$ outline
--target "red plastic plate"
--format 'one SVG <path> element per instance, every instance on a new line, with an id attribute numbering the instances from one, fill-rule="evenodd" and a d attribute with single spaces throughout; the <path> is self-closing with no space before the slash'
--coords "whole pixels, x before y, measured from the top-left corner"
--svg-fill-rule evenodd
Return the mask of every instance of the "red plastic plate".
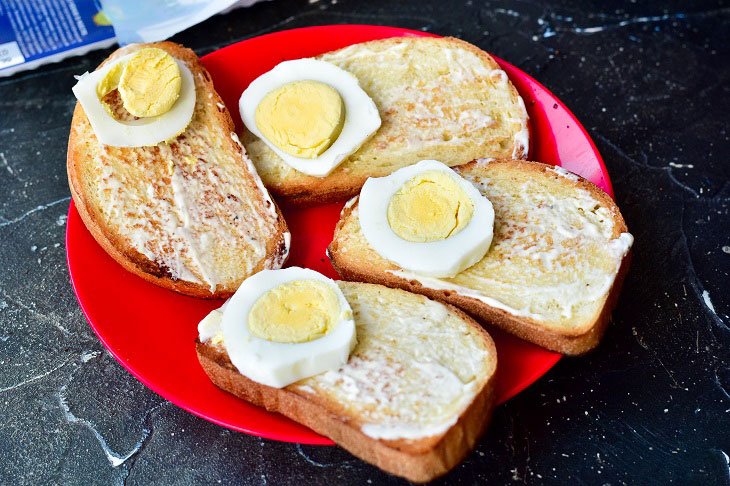
<path id="1" fill-rule="evenodd" d="M 182 408 L 213 422 L 243 432 L 272 439 L 311 444 L 333 444 L 330 440 L 282 416 L 251 405 L 215 387 L 199 366 L 193 345 L 199 320 L 223 302 L 189 298 L 157 287 L 126 271 L 105 253 L 85 227 L 72 203 L 69 209 L 66 240 L 69 271 L 74 290 L 84 314 L 101 341 L 119 362 L 145 385 Z M 397 28 L 362 25 L 337 25 L 288 30 L 250 39 L 214 52 L 202 59 L 239 128 L 238 98 L 250 81 L 284 60 L 311 56 L 359 42 L 396 36 L 427 36 L 432 34 Z M 585 130 L 565 106 L 539 83 L 512 65 L 497 59 L 523 97 L 530 116 L 532 132 L 531 159 L 560 165 L 589 179 L 611 195 L 612 189 L 602 159 Z M 289 264 L 312 268 L 331 277 L 337 277 L 325 254 L 343 203 L 339 203 L 310 209 L 283 209 L 292 234 L 292 247 Z M 499 371 L 497 391 L 499 403 L 507 400 L 535 381 L 556 363 L 561 356 L 490 328 L 498 349 Z"/>

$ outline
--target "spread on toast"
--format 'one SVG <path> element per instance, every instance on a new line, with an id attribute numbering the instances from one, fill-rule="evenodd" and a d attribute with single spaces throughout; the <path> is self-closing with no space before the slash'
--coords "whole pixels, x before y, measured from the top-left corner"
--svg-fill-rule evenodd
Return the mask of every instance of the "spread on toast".
<path id="1" fill-rule="evenodd" d="M 494 403 L 493 387 L 497 361 L 496 351 L 489 335 L 462 311 L 419 295 L 375 285 L 351 282 L 337 282 L 350 307 L 357 331 L 357 343 L 345 364 L 280 388 L 268 387 L 248 378 L 231 362 L 229 336 L 225 332 L 222 340 L 215 340 L 216 332 L 207 324 L 201 325 L 197 348 L 199 359 L 205 371 L 216 385 L 249 401 L 290 417 L 329 437 L 357 456 L 387 471 L 415 481 L 427 481 L 443 474 L 456 465 L 473 446 L 488 422 Z M 230 303 L 223 312 L 223 319 L 232 315 Z"/>
<path id="2" fill-rule="evenodd" d="M 627 256 L 633 240 L 616 206 L 608 196 L 589 182 L 562 169 L 531 162 L 499 160 L 488 162 L 475 162 L 454 168 L 492 202 L 495 214 L 494 233 L 490 249 L 481 260 L 450 278 L 435 278 L 403 268 L 385 258 L 370 245 L 362 230 L 359 215 L 359 201 L 344 209 L 328 251 L 337 272 L 346 278 L 381 283 L 423 293 L 456 305 L 523 338 L 554 350 L 570 354 L 583 353 L 598 344 L 613 305 L 612 290 L 619 287 L 628 260 Z"/>
<path id="3" fill-rule="evenodd" d="M 466 163 L 478 157 L 526 158 L 529 146 L 528 118 L 524 103 L 505 73 L 489 55 L 475 46 L 453 38 L 400 37 L 357 44 L 318 56 L 316 60 L 332 64 L 354 76 L 361 87 L 374 102 L 382 122 L 376 133 L 324 177 L 311 176 L 285 162 L 259 134 L 247 130 L 241 138 L 265 184 L 275 196 L 296 204 L 310 204 L 332 202 L 354 196 L 368 177 L 381 177 L 424 159 L 442 160 L 451 166 Z"/>
<path id="4" fill-rule="evenodd" d="M 192 51 L 164 41 L 154 44 L 134 44 L 117 50 L 92 76 L 120 60 L 133 59 L 136 53 L 148 49 L 164 50 L 182 66 L 181 72 L 190 72 L 194 89 L 192 118 L 181 133 L 170 140 L 149 146 L 114 146 L 101 142 L 83 104 L 77 103 L 70 134 L 67 163 L 71 192 L 84 223 L 104 249 L 128 270 L 158 285 L 183 293 L 200 297 L 224 297 L 232 294 L 246 277 L 266 268 L 280 268 L 287 257 L 290 237 L 282 215 L 266 190 L 236 136 L 231 118 L 214 89 L 208 74 Z M 172 112 L 182 100 L 183 93 L 168 113 Z"/>

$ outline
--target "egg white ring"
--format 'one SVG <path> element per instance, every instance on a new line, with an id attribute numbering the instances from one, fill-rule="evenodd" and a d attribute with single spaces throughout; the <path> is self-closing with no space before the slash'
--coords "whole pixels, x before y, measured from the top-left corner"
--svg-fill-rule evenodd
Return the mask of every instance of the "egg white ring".
<path id="1" fill-rule="evenodd" d="M 359 85 L 357 78 L 350 73 L 330 63 L 309 58 L 282 62 L 271 70 L 255 79 L 242 94 L 239 101 L 239 110 L 243 122 L 250 131 L 266 143 L 286 164 L 305 174 L 320 177 L 326 176 L 374 134 L 381 125 L 381 119 L 375 103 Z M 317 157 L 312 159 L 296 157 L 281 150 L 262 134 L 255 121 L 256 109 L 266 95 L 281 86 L 290 82 L 304 80 L 318 81 L 329 85 L 338 91 L 345 105 L 345 119 L 341 133 L 331 146 Z"/>
<path id="2" fill-rule="evenodd" d="M 356 343 L 355 326 L 350 305 L 334 281 L 315 271 L 298 267 L 290 267 L 285 269 L 275 270 L 264 270 L 246 279 L 228 302 L 223 313 L 221 328 L 223 336 L 223 343 L 231 361 L 240 373 L 252 380 L 265 385 L 280 388 L 299 380 L 322 373 L 331 369 L 336 369 L 347 362 L 350 353 Z M 310 279 L 327 283 L 337 296 L 340 309 L 340 316 L 336 327 L 331 332 L 320 338 L 311 341 L 299 343 L 280 343 L 258 338 L 251 333 L 248 327 L 248 315 L 253 305 L 263 294 L 280 285 L 295 280 Z M 343 342 L 348 344 L 343 348 L 339 345 Z"/>
<path id="3" fill-rule="evenodd" d="M 433 160 L 423 160 L 414 165 L 403 168 L 385 177 L 368 179 L 360 192 L 358 217 L 363 234 L 370 245 L 378 254 L 403 268 L 430 277 L 451 277 L 481 260 L 490 247 L 493 235 L 494 211 L 492 203 L 471 184 L 443 163 Z M 474 203 L 474 211 L 470 220 L 462 230 L 446 239 L 429 242 L 413 242 L 401 238 L 391 229 L 387 216 L 387 210 L 392 197 L 407 181 L 421 173 L 434 170 L 443 172 L 450 176 Z"/>
<path id="4" fill-rule="evenodd" d="M 83 107 L 98 141 L 105 145 L 121 147 L 129 147 L 152 146 L 172 138 L 184 131 L 192 118 L 195 106 L 196 96 L 195 84 L 193 74 L 183 62 L 173 58 L 179 67 L 181 75 L 181 88 L 179 97 L 169 111 L 159 116 L 141 118 L 137 120 L 126 122 L 122 122 L 115 119 L 106 111 L 97 96 L 96 89 L 97 85 L 116 64 L 128 61 L 136 53 L 131 53 L 105 65 L 92 73 L 87 72 L 77 77 L 78 81 L 72 89 L 74 94 Z"/>

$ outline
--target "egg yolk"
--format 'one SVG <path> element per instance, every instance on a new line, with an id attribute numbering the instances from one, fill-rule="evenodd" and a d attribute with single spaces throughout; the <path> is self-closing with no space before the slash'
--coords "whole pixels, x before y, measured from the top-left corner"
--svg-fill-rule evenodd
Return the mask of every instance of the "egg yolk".
<path id="1" fill-rule="evenodd" d="M 125 114 L 118 111 L 119 108 L 122 102 L 114 103 L 118 97 L 107 98 L 107 96 L 114 92 L 118 89 L 119 82 L 124 65 L 123 63 L 117 63 L 110 69 L 96 87 L 96 94 L 102 106 L 108 114 L 117 120 L 123 119 Z"/>
<path id="2" fill-rule="evenodd" d="M 268 291 L 258 298 L 250 310 L 248 317 L 248 329 L 256 337 L 270 341 L 282 343 L 298 343 L 311 341 L 324 336 L 335 328 L 340 318 L 340 307 L 337 294 L 327 283 L 316 280 L 306 279 L 287 282 Z"/>
<path id="3" fill-rule="evenodd" d="M 306 80 L 290 82 L 268 93 L 257 106 L 255 114 L 255 123 L 263 135 L 272 143 L 287 154 L 302 158 L 315 158 L 329 148 L 341 133 L 345 118 L 345 106 L 340 94 L 332 87 L 322 82 Z"/>
<path id="4" fill-rule="evenodd" d="M 406 181 L 392 197 L 387 208 L 387 220 L 393 232 L 404 240 L 415 242 L 427 242 L 443 240 L 460 232 L 471 220 L 474 210 L 474 203 L 456 181 L 446 173 L 439 171 L 426 171 Z"/>
<path id="5" fill-rule="evenodd" d="M 126 62 L 119 77 L 118 88 L 125 109 L 134 116 L 141 117 L 150 117 L 162 115 L 171 109 L 180 94 L 182 81 L 179 67 L 174 59 L 164 50 L 157 48 L 145 48 L 138 51 Z"/>
<path id="6" fill-rule="evenodd" d="M 119 82 L 124 64 L 122 63 L 117 63 L 109 70 L 101 81 L 96 86 L 97 97 L 101 100 L 109 93 L 118 88 Z"/>

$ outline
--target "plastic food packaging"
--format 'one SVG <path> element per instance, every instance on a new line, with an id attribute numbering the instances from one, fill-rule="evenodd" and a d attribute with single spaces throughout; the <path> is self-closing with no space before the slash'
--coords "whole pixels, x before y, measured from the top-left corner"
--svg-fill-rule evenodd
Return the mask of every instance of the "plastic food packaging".
<path id="1" fill-rule="evenodd" d="M 113 25 L 120 45 L 124 45 L 134 42 L 152 42 L 165 39 L 185 29 L 201 22 L 218 13 L 225 13 L 235 8 L 253 5 L 258 0 L 105 0 L 101 0 L 101 5 Z"/>
<path id="2" fill-rule="evenodd" d="M 165 39 L 218 13 L 224 13 L 239 7 L 249 6 L 260 0 L 24 0 L 0 0 L 0 77 L 9 76 L 17 72 L 30 69 L 94 50 L 109 47 L 117 43 L 124 45 L 134 42 L 151 42 Z"/>

